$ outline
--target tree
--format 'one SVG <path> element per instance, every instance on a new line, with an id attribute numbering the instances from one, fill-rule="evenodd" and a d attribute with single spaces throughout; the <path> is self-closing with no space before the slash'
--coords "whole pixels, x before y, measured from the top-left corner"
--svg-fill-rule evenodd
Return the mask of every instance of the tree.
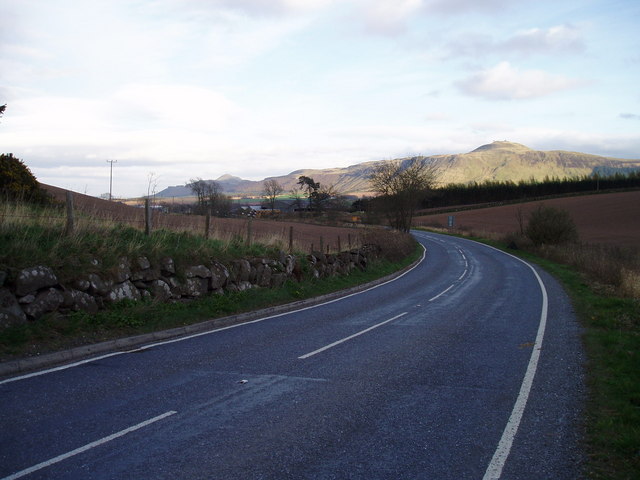
<path id="1" fill-rule="evenodd" d="M 270 206 L 271 211 L 275 210 L 275 203 L 278 196 L 283 193 L 284 189 L 276 180 L 272 178 L 273 179 L 266 179 L 263 183 L 263 197 L 265 197 L 269 206 Z"/>
<path id="2" fill-rule="evenodd" d="M 147 198 L 155 197 L 157 187 L 159 179 L 159 176 L 154 172 L 149 172 L 147 177 L 148 179 Z"/>
<path id="3" fill-rule="evenodd" d="M 6 104 L 5 104 L 1 106 L 0 107 L 0 118 L 3 115 L 6 109 Z"/>
<path id="4" fill-rule="evenodd" d="M 335 189 L 331 186 L 321 188 L 321 183 L 313 181 L 313 178 L 305 176 L 299 176 L 298 183 L 301 189 L 306 190 L 310 208 L 319 213 L 324 209 L 326 202 L 336 195 Z"/>
<path id="5" fill-rule="evenodd" d="M 229 212 L 230 208 L 230 200 L 227 196 L 223 194 L 223 188 L 218 182 L 211 180 L 206 181 L 200 178 L 192 179 L 187 185 L 197 197 L 197 210 L 202 214 L 206 213 L 209 208 L 214 215 L 223 216 Z"/>
<path id="6" fill-rule="evenodd" d="M 206 183 L 203 179 L 199 178 L 193 178 L 185 185 L 190 188 L 192 192 L 196 195 L 197 199 L 197 205 L 196 210 L 201 214 L 206 213 Z"/>
<path id="7" fill-rule="evenodd" d="M 410 230 L 415 211 L 421 200 L 427 196 L 435 185 L 438 174 L 438 169 L 433 163 L 421 157 L 415 157 L 404 161 L 398 160 L 382 162 L 374 167 L 369 177 L 372 187 L 378 194 L 375 202 L 379 209 L 385 213 L 391 226 L 396 229 L 405 232 Z"/>

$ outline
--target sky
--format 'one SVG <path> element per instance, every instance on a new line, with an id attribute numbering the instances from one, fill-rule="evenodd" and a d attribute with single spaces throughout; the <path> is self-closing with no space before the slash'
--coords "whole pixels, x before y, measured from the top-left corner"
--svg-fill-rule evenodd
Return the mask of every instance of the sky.
<path id="1" fill-rule="evenodd" d="M 0 105 L 8 104 L 0 123 L 0 153 L 11 153 L 23 160 L 40 182 L 96 196 L 109 192 L 111 168 L 113 197 L 135 197 L 198 178 L 215 179 L 226 173 L 255 181 L 300 169 L 344 167 L 367 161 L 418 155 L 464 153 L 495 140 L 509 140 L 540 150 L 568 150 L 631 159 L 640 159 L 640 1 L 634 0 L 45 0 L 0 0 Z"/>

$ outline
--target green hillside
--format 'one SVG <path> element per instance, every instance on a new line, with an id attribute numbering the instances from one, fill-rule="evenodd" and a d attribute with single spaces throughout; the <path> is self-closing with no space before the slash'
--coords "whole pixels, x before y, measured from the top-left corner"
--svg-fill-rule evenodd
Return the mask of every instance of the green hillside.
<path id="1" fill-rule="evenodd" d="M 495 180 L 499 181 L 542 180 L 546 177 L 566 178 L 600 173 L 608 175 L 618 172 L 624 173 L 640 169 L 640 160 L 626 160 L 581 153 L 556 150 L 552 151 L 538 151 L 517 143 L 505 141 L 496 141 L 490 144 L 483 145 L 468 153 L 419 157 L 427 159 L 439 167 L 440 173 L 439 184 L 444 185 L 454 183 L 483 182 L 487 180 Z M 318 169 L 301 169 L 284 176 L 270 177 L 275 179 L 288 191 L 296 187 L 298 179 L 301 175 L 307 176 L 324 185 L 334 185 L 336 190 L 344 194 L 363 194 L 370 191 L 368 179 L 371 169 L 377 162 L 373 161 L 342 168 Z M 261 195 L 263 181 L 251 181 L 225 175 L 216 180 L 222 185 L 225 193 L 233 195 Z M 188 188 L 182 186 L 168 188 L 158 194 L 160 196 L 186 196 L 192 194 Z M 409 160 L 409 157 L 398 160 Z"/>

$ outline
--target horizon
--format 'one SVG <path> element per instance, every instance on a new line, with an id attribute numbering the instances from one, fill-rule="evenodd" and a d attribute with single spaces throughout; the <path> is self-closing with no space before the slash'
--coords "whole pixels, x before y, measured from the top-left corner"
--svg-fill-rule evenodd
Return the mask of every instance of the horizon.
<path id="1" fill-rule="evenodd" d="M 95 196 L 109 191 L 111 159 L 113 163 L 113 196 L 130 197 L 145 195 L 152 180 L 161 190 L 196 177 L 214 179 L 227 174 L 253 181 L 285 175 L 300 169 L 342 168 L 370 161 L 419 155 L 430 156 L 469 152 L 497 138 L 507 138 L 539 151 L 564 150 L 623 159 L 640 159 L 640 47 L 640 33 L 634 20 L 640 16 L 640 4 L 632 0 L 579 0 L 524 2 L 517 0 L 272 0 L 215 0 L 207 2 L 173 0 L 49 1 L 0 0 L 3 11 L 0 50 L 0 105 L 8 104 L 0 123 L 0 153 L 14 153 L 44 183 Z"/>

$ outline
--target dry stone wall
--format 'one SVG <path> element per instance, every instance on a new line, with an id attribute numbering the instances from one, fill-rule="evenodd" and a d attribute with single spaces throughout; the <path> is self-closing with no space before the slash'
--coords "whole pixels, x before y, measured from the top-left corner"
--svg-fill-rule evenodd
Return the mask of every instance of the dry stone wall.
<path id="1" fill-rule="evenodd" d="M 13 272 L 0 271 L 0 329 L 36 320 L 46 314 L 57 312 L 64 314 L 76 311 L 96 312 L 122 300 L 138 300 L 149 298 L 164 302 L 179 301 L 198 298 L 212 294 L 243 291 L 255 288 L 279 288 L 289 279 L 300 281 L 304 276 L 299 258 L 282 252 L 277 259 L 264 258 L 238 259 L 225 264 L 212 260 L 178 270 L 172 258 L 163 258 L 154 263 L 144 256 L 133 258 L 121 258 L 116 267 L 107 273 L 80 273 L 72 281 L 61 283 L 54 271 L 47 266 L 38 265 Z M 326 254 L 314 252 L 306 257 L 307 263 L 306 275 L 312 278 L 320 278 L 340 274 L 348 274 L 355 268 L 366 269 L 368 263 L 380 249 L 370 245 L 360 249 L 336 254 Z M 100 260 L 92 261 L 94 267 L 100 267 Z"/>

